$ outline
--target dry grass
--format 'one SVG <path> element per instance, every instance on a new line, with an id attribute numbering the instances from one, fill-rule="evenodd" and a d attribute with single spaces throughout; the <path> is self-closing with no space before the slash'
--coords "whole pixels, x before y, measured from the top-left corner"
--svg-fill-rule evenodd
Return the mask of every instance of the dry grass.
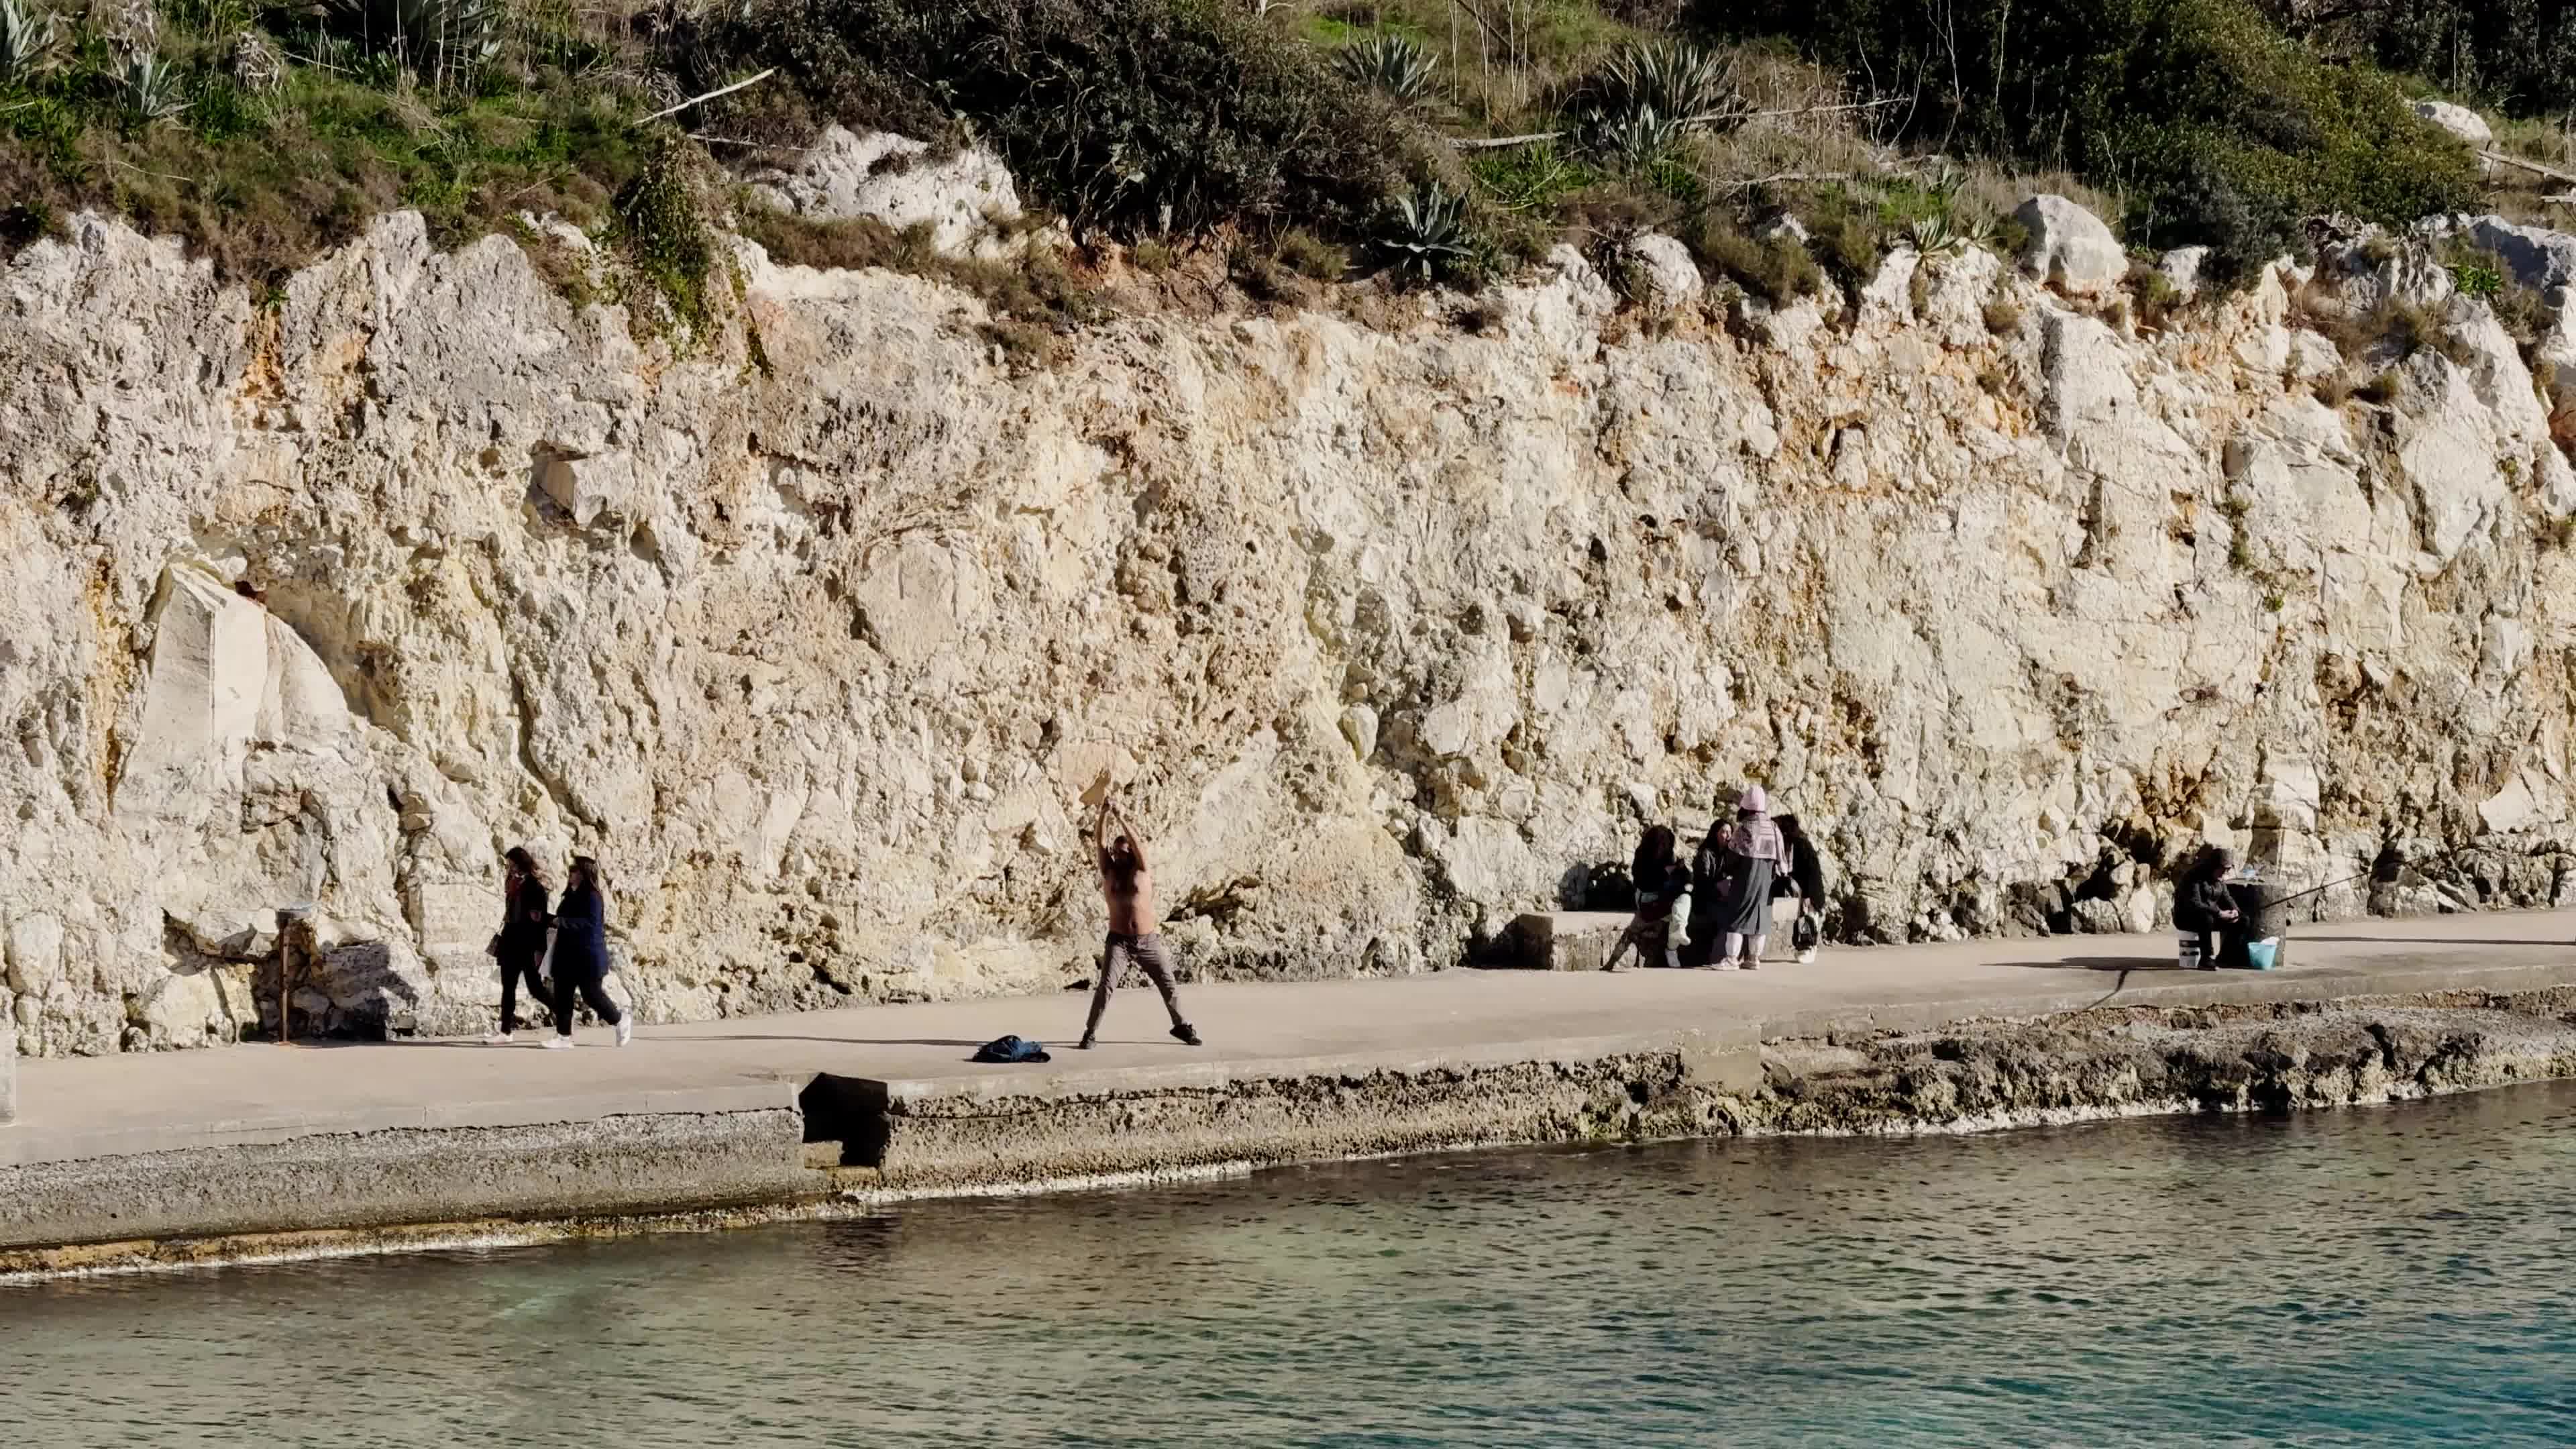
<path id="1" fill-rule="evenodd" d="M 776 263 L 848 270 L 879 268 L 932 278 L 980 297 L 994 317 L 985 333 L 1015 361 L 1046 362 L 1056 357 L 1062 336 L 1075 327 L 1100 320 L 1111 311 L 1100 290 L 1079 276 L 1053 247 L 1034 243 L 1018 258 L 990 261 L 949 257 L 936 250 L 928 223 L 898 231 L 872 219 L 814 221 L 745 198 L 736 205 L 736 226 L 741 235 L 761 245 Z"/>
<path id="2" fill-rule="evenodd" d="M 2576 181 L 2558 180 L 2508 165 L 2494 165 L 2486 177 L 2490 203 L 2497 212 L 2518 223 L 2576 230 L 2576 203 L 2553 203 L 2552 197 L 2576 196 Z M 2556 120 L 2491 118 L 2499 152 L 2530 160 L 2576 177 L 2576 130 Z"/>

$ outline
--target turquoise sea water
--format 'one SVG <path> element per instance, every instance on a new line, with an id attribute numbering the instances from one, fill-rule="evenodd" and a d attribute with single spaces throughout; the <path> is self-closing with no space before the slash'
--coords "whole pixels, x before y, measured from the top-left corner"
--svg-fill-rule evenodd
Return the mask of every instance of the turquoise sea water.
<path id="1" fill-rule="evenodd" d="M 2389 1444 L 2561 1445 L 2576 1441 L 2576 1088 L 2534 1088 L 2417 1105 L 2279 1119 L 2146 1121 L 1957 1139 L 1735 1143 L 1441 1157 L 1271 1173 L 1209 1186 L 1027 1200 L 922 1204 L 868 1222 L 0 1288 L 0 1443 L 26 1445 L 1039 1445 Z"/>

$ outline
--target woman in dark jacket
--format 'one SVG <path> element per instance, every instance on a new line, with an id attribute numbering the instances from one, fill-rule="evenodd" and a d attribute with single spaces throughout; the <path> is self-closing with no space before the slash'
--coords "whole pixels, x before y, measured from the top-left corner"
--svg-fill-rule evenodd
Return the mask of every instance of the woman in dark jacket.
<path id="1" fill-rule="evenodd" d="M 632 1023 L 605 993 L 604 982 L 609 963 L 605 932 L 605 901 L 599 885 L 597 863 L 590 857 L 576 855 L 555 919 L 556 933 L 553 958 L 555 1036 L 545 1044 L 550 1048 L 573 1047 L 572 1030 L 576 993 L 600 1019 L 614 1027 L 616 1043 L 622 1047 L 632 1039 Z"/>
<path id="2" fill-rule="evenodd" d="M 1669 826 L 1659 824 L 1648 828 L 1632 860 L 1632 879 L 1637 897 L 1634 917 L 1613 948 L 1603 970 L 1618 972 L 1624 954 L 1633 943 L 1642 962 L 1659 960 L 1664 967 L 1677 969 L 1680 963 L 1672 936 L 1672 916 L 1679 898 L 1690 886 L 1691 874 L 1678 858 L 1677 836 Z"/>
<path id="3" fill-rule="evenodd" d="M 1772 893 L 1775 899 L 1793 895 L 1800 901 L 1789 931 L 1799 964 L 1813 964 L 1820 943 L 1824 888 L 1820 856 L 1796 814 L 1783 814 L 1774 818 L 1788 853 L 1787 870 L 1773 878 Z"/>
<path id="4" fill-rule="evenodd" d="M 539 865 L 526 846 L 513 846 L 505 855 L 505 917 L 487 950 L 496 958 L 503 978 L 499 1031 L 486 1040 L 496 1043 L 510 1043 L 517 1027 L 517 993 L 523 978 L 532 1000 L 542 1012 L 551 1006 L 541 973 L 547 945 L 549 894 Z"/>
<path id="5" fill-rule="evenodd" d="M 2237 865 L 2233 853 L 2224 849 L 2208 849 L 2179 887 L 2173 912 L 2177 930 L 2198 936 L 2200 970 L 2221 970 L 2221 938 L 2226 929 L 2237 922 L 2241 915 L 2224 879 Z"/>

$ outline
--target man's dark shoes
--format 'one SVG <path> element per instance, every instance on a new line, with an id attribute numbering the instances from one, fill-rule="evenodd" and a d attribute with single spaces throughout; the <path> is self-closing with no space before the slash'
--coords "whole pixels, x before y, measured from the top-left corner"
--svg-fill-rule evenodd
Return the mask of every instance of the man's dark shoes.
<path id="1" fill-rule="evenodd" d="M 1170 1034 L 1184 1045 L 1197 1046 L 1202 1044 L 1201 1039 L 1192 1026 L 1185 1022 L 1171 1027 Z"/>
<path id="2" fill-rule="evenodd" d="M 1095 1047 L 1095 1038 L 1087 1033 L 1077 1044 L 1077 1050 L 1089 1050 Z"/>

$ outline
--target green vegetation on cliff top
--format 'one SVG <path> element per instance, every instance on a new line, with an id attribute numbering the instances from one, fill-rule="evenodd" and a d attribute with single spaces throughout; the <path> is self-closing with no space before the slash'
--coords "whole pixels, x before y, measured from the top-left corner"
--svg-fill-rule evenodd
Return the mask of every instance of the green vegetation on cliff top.
<path id="1" fill-rule="evenodd" d="M 553 212 L 620 248 L 688 311 L 689 211 L 720 217 L 738 204 L 716 165 L 787 159 L 828 122 L 994 147 L 1030 195 L 1087 239 L 1235 238 L 1238 277 L 1340 275 L 1347 260 L 1458 281 L 1506 270 L 1563 239 L 1586 245 L 1650 226 L 1683 237 L 1709 267 L 1776 296 L 1859 276 L 1901 235 L 1927 247 L 2010 241 L 2009 209 L 2028 188 L 2068 190 L 2145 246 L 2212 245 L 2223 271 L 2301 244 L 2299 221 L 2325 211 L 2390 222 L 2489 203 L 2474 156 L 2407 104 L 2438 85 L 2498 113 L 2507 142 L 2562 155 L 2576 92 L 2576 7 L 2551 0 L 2355 0 L 2325 17 L 2298 0 L 1272 0 L 682 0 L 577 9 L 566 0 L 334 0 L 285 8 L 228 0 L 0 0 L 0 242 L 19 246 L 86 206 L 119 211 L 212 257 L 226 275 L 266 284 L 392 207 L 417 207 L 447 244 Z M 1752 240 L 1753 224 L 1788 211 L 1816 234 L 1812 250 Z M 651 114 L 774 67 L 771 78 L 657 122 Z M 802 233 L 768 224 L 763 239 L 793 252 Z"/>

